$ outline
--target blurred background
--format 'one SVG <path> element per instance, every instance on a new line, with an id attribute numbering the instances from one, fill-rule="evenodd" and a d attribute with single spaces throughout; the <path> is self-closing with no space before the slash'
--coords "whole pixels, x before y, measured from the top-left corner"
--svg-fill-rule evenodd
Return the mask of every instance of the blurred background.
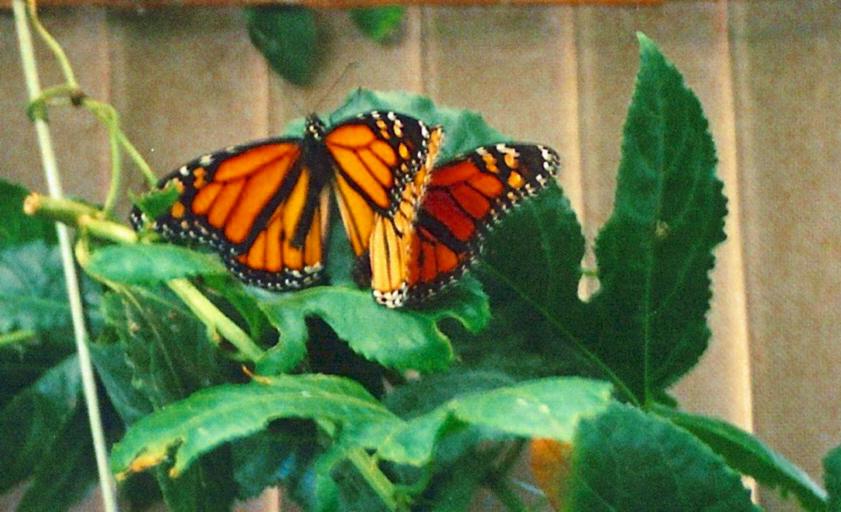
<path id="1" fill-rule="evenodd" d="M 679 0 L 650 5 L 612 6 L 574 5 L 410 6 L 398 36 L 381 45 L 359 33 L 345 10 L 317 10 L 319 52 L 313 83 L 296 87 L 278 77 L 250 42 L 242 9 L 236 6 L 114 7 L 83 5 L 44 8 L 42 20 L 66 49 L 85 93 L 115 105 L 129 136 L 159 175 L 204 152 L 280 132 L 286 122 L 316 108 L 329 114 L 353 87 L 409 90 L 430 96 L 437 104 L 480 111 L 493 126 L 514 139 L 546 143 L 558 149 L 565 161 L 560 183 L 573 204 L 590 243 L 611 212 L 623 122 L 638 66 L 636 31 L 646 32 L 676 65 L 702 102 L 717 146 L 720 172 L 729 201 L 728 240 L 717 249 L 711 346 L 697 368 L 674 391 L 685 408 L 723 418 L 751 431 L 820 481 L 822 456 L 841 441 L 841 64 L 841 1 L 711 1 Z M 0 9 L 0 176 L 37 191 L 46 191 L 33 130 L 25 115 L 26 97 L 11 12 Z M 102 202 L 109 177 L 109 150 L 104 129 L 87 113 L 58 108 L 50 117 L 66 193 Z M 38 51 L 44 86 L 60 82 L 57 67 L 43 47 Z M 760 489 L 760 502 L 771 511 L 796 510 L 796 506 Z M 127 184 L 135 192 L 142 191 L 140 173 L 132 173 Z M 251 509 L 273 510 L 271 495 Z M 13 506 L 14 496 L 0 497 L 0 509 Z M 340 79 L 349 62 L 358 64 Z M 487 510 L 479 497 L 474 510 Z M 96 509 L 94 500 L 79 510 Z"/>

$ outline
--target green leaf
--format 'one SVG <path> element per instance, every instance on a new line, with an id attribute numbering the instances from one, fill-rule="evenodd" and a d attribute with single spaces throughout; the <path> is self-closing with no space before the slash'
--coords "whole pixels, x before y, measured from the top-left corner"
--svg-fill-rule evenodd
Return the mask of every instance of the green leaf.
<path id="1" fill-rule="evenodd" d="M 423 465 L 429 461 L 436 440 L 443 431 L 455 428 L 461 423 L 492 429 L 504 434 L 529 438 L 540 437 L 568 441 L 572 439 L 576 426 L 581 418 L 598 413 L 608 405 L 612 388 L 607 383 L 569 377 L 543 379 L 466 395 L 458 397 L 431 411 L 402 424 L 397 423 L 376 425 L 357 434 L 357 438 L 371 448 L 377 448 L 379 457 L 402 464 Z"/>
<path id="2" fill-rule="evenodd" d="M 624 130 L 621 160 L 613 214 L 597 237 L 595 252 L 598 260 L 601 289 L 592 301 L 593 336 L 591 349 L 610 366 L 639 398 L 648 398 L 657 390 L 668 386 L 692 367 L 706 348 L 709 332 L 705 319 L 711 296 L 709 272 L 714 265 L 713 248 L 726 238 L 723 230 L 726 205 L 721 182 L 715 175 L 716 159 L 714 145 L 698 99 L 685 85 L 682 76 L 649 39 L 640 33 L 641 63 L 633 98 Z"/>
<path id="3" fill-rule="evenodd" d="M 76 408 L 81 388 L 81 381 L 76 356 L 71 356 L 46 372 L 30 386 L 16 395 L 0 412 L 0 466 L 3 470 L 0 474 L 0 491 L 4 491 L 30 474 L 47 455 L 54 440 L 72 418 Z"/>
<path id="4" fill-rule="evenodd" d="M 161 189 L 155 189 L 136 197 L 130 194 L 132 202 L 145 214 L 148 219 L 156 219 L 168 211 L 171 207 L 180 197 L 180 193 L 174 183 L 170 182 L 167 186 Z"/>
<path id="5" fill-rule="evenodd" d="M 405 8 L 401 6 L 386 6 L 384 7 L 358 8 L 350 10 L 350 14 L 357 27 L 367 36 L 377 42 L 381 43 L 394 37 L 401 25 L 405 16 Z"/>
<path id="6" fill-rule="evenodd" d="M 23 213 L 23 202 L 29 192 L 24 188 L 0 179 L 0 218 L 4 219 L 0 227 L 0 248 L 5 248 L 37 240 L 52 244 L 56 242 L 55 224 L 40 217 L 32 217 Z"/>
<path id="7" fill-rule="evenodd" d="M 317 32 L 313 10 L 301 7 L 262 6 L 246 8 L 245 12 L 249 35 L 253 44 L 265 57 L 274 71 L 294 85 L 306 85 L 311 83 L 316 56 L 316 44 Z"/>
<path id="8" fill-rule="evenodd" d="M 369 293 L 345 287 L 334 286 L 312 288 L 297 292 L 274 296 L 260 301 L 260 306 L 271 322 L 281 332 L 281 339 L 272 352 L 283 352 L 286 361 L 258 362 L 258 371 L 262 373 L 294 367 L 303 355 L 308 332 L 305 319 L 310 316 L 319 316 L 356 352 L 387 367 L 399 369 L 413 369 L 421 371 L 431 371 L 445 368 L 451 361 L 453 356 L 449 341 L 437 326 L 437 321 L 449 316 L 478 329 L 477 315 L 470 311 L 445 310 L 427 311 L 390 310 L 376 304 L 371 298 Z M 477 307 L 466 303 L 465 308 Z"/>
<path id="9" fill-rule="evenodd" d="M 385 405 L 392 411 L 404 418 L 417 416 L 428 412 L 451 399 L 464 394 L 494 389 L 513 384 L 512 378 L 503 373 L 469 369 L 465 368 L 452 368 L 445 373 L 433 374 L 416 381 L 411 381 L 404 385 L 395 387 L 384 399 Z"/>
<path id="10" fill-rule="evenodd" d="M 70 324 L 70 316 L 61 264 L 61 259 L 57 247 L 48 247 L 43 241 L 35 241 L 0 251 L 0 333 L 21 329 L 36 331 L 47 331 Z"/>
<path id="11" fill-rule="evenodd" d="M 825 483 L 828 493 L 829 499 L 827 508 L 828 512 L 841 512 L 841 446 L 839 446 L 829 452 L 823 461 L 825 476 L 824 474 Z"/>
<path id="12" fill-rule="evenodd" d="M 158 464 L 164 460 L 171 449 L 175 449 L 170 475 L 176 476 L 184 471 L 201 455 L 224 443 L 251 435 L 265 428 L 270 421 L 281 418 L 307 418 L 325 420 L 345 425 L 400 421 L 358 384 L 348 379 L 321 375 L 264 377 L 258 382 L 241 385 L 227 384 L 204 389 L 141 420 L 131 427 L 123 439 L 111 451 L 111 469 L 120 475 L 141 470 Z"/>
<path id="13" fill-rule="evenodd" d="M 644 510 L 649 512 L 670 511 L 755 511 L 759 509 L 752 504 L 749 491 L 743 487 L 740 476 L 728 467 L 720 457 L 689 433 L 664 420 L 647 415 L 635 408 L 615 403 L 604 413 L 594 418 L 582 421 L 573 442 L 572 469 L 569 485 L 567 510 L 592 512 L 607 511 L 615 512 Z"/>
<path id="14" fill-rule="evenodd" d="M 583 345 L 582 337 L 583 306 L 578 297 L 578 282 L 580 278 L 580 262 L 584 252 L 584 240 L 580 227 L 568 201 L 558 187 L 550 187 L 537 196 L 520 204 L 489 236 L 477 272 L 489 297 L 493 314 L 487 333 L 494 333 L 490 341 L 484 333 L 478 336 L 458 336 L 457 351 L 468 365 L 502 370 L 510 374 L 528 378 L 577 372 L 587 375 L 606 377 L 604 373 L 592 368 L 592 362 L 573 351 Z"/>
<path id="15" fill-rule="evenodd" d="M 155 283 L 174 279 L 199 275 L 223 275 L 228 272 L 216 256 L 198 252 L 179 246 L 164 244 L 147 245 L 143 244 L 133 245 L 113 245 L 102 247 L 93 253 L 86 268 L 87 271 L 102 278 L 119 283 L 130 284 Z"/>
<path id="16" fill-rule="evenodd" d="M 44 451 L 43 457 L 39 459 L 31 482 L 16 509 L 20 512 L 53 512 L 67 509 L 88 494 L 96 480 L 96 472 L 95 457 L 86 409 L 79 404 L 69 421 L 59 430 L 54 439 Z"/>
<path id="17" fill-rule="evenodd" d="M 98 376 L 103 385 L 111 403 L 127 427 L 152 412 L 153 408 L 148 398 L 138 389 L 133 381 L 134 377 L 134 371 L 124 349 L 118 344 L 111 344 L 95 343 L 90 345 L 91 356 Z"/>
<path id="18" fill-rule="evenodd" d="M 826 492 L 813 482 L 805 472 L 771 449 L 752 435 L 734 426 L 720 420 L 678 411 L 663 407 L 657 407 L 656 412 L 692 433 L 725 459 L 731 467 L 754 478 L 760 483 L 771 488 L 778 488 L 784 495 L 789 492 L 793 493 L 805 508 L 812 511 L 825 510 L 826 504 Z"/>

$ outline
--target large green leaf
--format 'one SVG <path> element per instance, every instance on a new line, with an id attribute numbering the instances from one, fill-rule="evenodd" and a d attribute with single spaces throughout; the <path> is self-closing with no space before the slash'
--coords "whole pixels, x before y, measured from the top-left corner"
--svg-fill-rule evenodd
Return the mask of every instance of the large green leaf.
<path id="1" fill-rule="evenodd" d="M 726 237 L 723 230 L 726 205 L 721 182 L 715 175 L 716 159 L 714 145 L 698 99 L 684 84 L 682 76 L 649 39 L 640 33 L 641 62 L 633 99 L 625 125 L 614 211 L 598 236 L 596 246 L 601 289 L 592 301 L 590 311 L 593 327 L 590 349 L 612 369 L 640 399 L 649 399 L 652 394 L 670 384 L 692 367 L 706 348 L 709 332 L 705 319 L 711 295 L 709 273 L 714 263 L 712 249 Z"/>
<path id="2" fill-rule="evenodd" d="M 584 239 L 575 215 L 560 189 L 551 186 L 538 196 L 519 205 L 489 237 L 477 272 L 490 298 L 493 316 L 487 332 L 494 334 L 490 341 L 483 335 L 458 344 L 458 348 L 467 363 L 501 369 L 513 374 L 534 377 L 577 371 L 581 373 L 607 377 L 591 367 L 593 363 L 574 351 L 582 347 L 580 336 L 582 317 L 582 304 L 577 294 L 581 259 L 584 253 Z"/>
<path id="3" fill-rule="evenodd" d="M 153 411 L 151 400 L 139 389 L 139 383 L 134 382 L 134 372 L 125 350 L 120 344 L 95 343 L 90 345 L 91 356 L 98 376 L 112 405 L 127 427 Z"/>
<path id="4" fill-rule="evenodd" d="M 264 377 L 257 382 L 241 385 L 226 384 L 199 391 L 187 399 L 169 406 L 139 421 L 112 450 L 111 463 L 113 471 L 119 474 L 141 470 L 158 464 L 166 458 L 171 448 L 175 448 L 170 474 L 176 476 L 184 471 L 196 458 L 224 443 L 251 435 L 265 428 L 270 421 L 281 418 L 308 418 L 325 420 L 344 425 L 400 421 L 355 382 L 344 378 L 320 375 Z"/>
<path id="5" fill-rule="evenodd" d="M 382 7 L 358 8 L 350 10 L 350 14 L 354 22 L 357 26 L 365 35 L 378 42 L 384 42 L 394 37 L 401 25 L 405 16 L 405 8 L 401 6 L 386 6 Z"/>
<path id="6" fill-rule="evenodd" d="M 249 36 L 253 44 L 259 49 L 275 72 L 292 83 L 298 85 L 306 85 L 312 81 L 314 64 L 316 59 L 316 39 L 317 33 L 314 14 L 312 10 L 303 7 L 283 6 L 262 6 L 245 9 Z"/>
<path id="7" fill-rule="evenodd" d="M 0 227 L 0 248 L 4 249 L 16 245 L 36 240 L 40 240 L 50 244 L 55 243 L 56 233 L 54 224 L 42 218 L 29 216 L 23 213 L 23 202 L 29 191 L 19 186 L 0 179 L 0 218 L 4 219 Z"/>
<path id="8" fill-rule="evenodd" d="M 46 372 L 30 386 L 16 395 L 0 412 L 0 465 L 3 469 L 0 473 L 0 491 L 7 490 L 13 485 L 29 475 L 48 454 L 53 441 L 71 420 L 75 412 L 81 389 L 81 381 L 76 356 L 70 356 L 53 368 Z"/>
<path id="9" fill-rule="evenodd" d="M 720 420 L 679 411 L 659 406 L 656 412 L 689 431 L 704 442 L 725 459 L 730 466 L 739 471 L 755 478 L 759 483 L 772 488 L 777 487 L 784 494 L 792 492 L 806 509 L 814 511 L 825 510 L 826 504 L 826 492 L 813 482 L 805 472 L 771 449 L 752 435 L 732 425 Z"/>
<path id="10" fill-rule="evenodd" d="M 827 508 L 828 512 L 841 512 L 841 446 L 839 446 L 829 452 L 823 460 L 825 484 L 829 495 L 829 499 Z"/>
<path id="11" fill-rule="evenodd" d="M 567 511 L 595 512 L 606 511 L 616 512 L 645 510 L 649 512 L 692 511 L 758 511 L 751 501 L 749 491 L 743 487 L 740 476 L 726 465 L 723 460 L 708 447 L 690 434 L 667 421 L 649 415 L 626 405 L 614 404 L 602 415 L 582 421 L 573 442 L 572 469 L 570 478 Z"/>
<path id="12" fill-rule="evenodd" d="M 443 431 L 455 428 L 459 425 L 472 425 L 495 430 L 503 434 L 528 438 L 537 437 L 550 438 L 566 441 L 571 440 L 580 419 L 598 413 L 608 405 L 612 388 L 607 383 L 571 377 L 542 379 L 460 396 L 429 412 L 402 424 L 398 423 L 372 425 L 370 430 L 362 430 L 357 435 L 360 442 L 378 450 L 378 454 L 381 458 L 403 464 L 420 465 L 426 464 L 432 455 L 435 442 Z"/>
<path id="13" fill-rule="evenodd" d="M 267 297 L 259 303 L 270 322 L 282 333 L 278 345 L 269 351 L 265 359 L 257 364 L 260 373 L 271 373 L 288 370 L 296 365 L 304 355 L 308 331 L 305 319 L 312 315 L 322 319 L 356 352 L 387 367 L 428 371 L 443 369 L 451 362 L 453 355 L 449 341 L 439 328 L 436 322 L 447 317 L 455 318 L 471 330 L 479 330 L 487 319 L 487 306 L 482 304 L 483 295 L 476 294 L 473 301 L 453 303 L 451 308 L 419 311 L 390 310 L 376 304 L 369 293 L 347 287 L 334 286 L 312 288 L 297 292 Z"/>

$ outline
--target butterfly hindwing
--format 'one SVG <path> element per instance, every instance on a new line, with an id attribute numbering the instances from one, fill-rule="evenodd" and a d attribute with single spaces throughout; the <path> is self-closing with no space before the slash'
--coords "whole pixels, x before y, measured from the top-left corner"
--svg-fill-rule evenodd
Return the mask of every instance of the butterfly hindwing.
<path id="1" fill-rule="evenodd" d="M 483 239 L 493 226 L 517 203 L 548 185 L 559 171 L 560 163 L 557 153 L 545 146 L 522 144 L 498 144 L 478 148 L 468 155 L 456 158 L 431 170 L 422 189 L 413 200 L 417 205 L 411 228 L 402 230 L 392 221 L 385 219 L 376 227 L 369 254 L 372 286 L 377 301 L 392 308 L 408 302 L 417 302 L 433 294 L 462 275 L 480 252 Z M 393 247 L 399 246 L 406 248 L 406 253 L 399 257 L 394 255 Z M 399 244 L 389 241 L 399 239 Z"/>

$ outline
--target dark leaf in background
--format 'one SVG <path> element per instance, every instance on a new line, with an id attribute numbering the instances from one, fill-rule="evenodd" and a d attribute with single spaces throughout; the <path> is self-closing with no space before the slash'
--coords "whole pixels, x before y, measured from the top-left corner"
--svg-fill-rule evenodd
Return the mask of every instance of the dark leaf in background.
<path id="1" fill-rule="evenodd" d="M 276 6 L 246 7 L 245 12 L 249 36 L 252 42 L 261 52 L 268 61 L 273 70 L 290 82 L 296 85 L 307 85 L 312 81 L 314 64 L 316 59 L 316 40 L 317 32 L 313 10 L 301 7 Z"/>
<path id="2" fill-rule="evenodd" d="M 640 400 L 649 399 L 655 390 L 668 386 L 692 367 L 706 348 L 710 333 L 705 320 L 711 297 L 709 272 L 714 265 L 713 248 L 726 238 L 723 230 L 726 205 L 721 182 L 715 175 L 716 161 L 714 145 L 698 99 L 685 85 L 682 76 L 649 39 L 640 34 L 641 62 L 633 98 L 625 125 L 614 211 L 597 238 L 596 250 L 601 288 L 591 302 L 590 315 L 594 321 L 590 348 L 610 366 Z"/>
<path id="3" fill-rule="evenodd" d="M 615 403 L 604 414 L 582 421 L 573 442 L 572 475 L 569 481 L 568 510 L 576 512 L 627 511 L 669 512 L 678 510 L 686 512 L 703 511 L 753 512 L 760 510 L 751 503 L 750 492 L 744 487 L 738 474 L 728 467 L 720 457 L 704 444 L 685 431 L 664 420 L 646 414 L 635 408 Z"/>
<path id="4" fill-rule="evenodd" d="M 824 510 L 826 505 L 826 492 L 813 482 L 806 473 L 747 432 L 720 420 L 661 407 L 657 407 L 656 412 L 692 433 L 725 459 L 732 468 L 756 479 L 759 483 L 772 488 L 777 488 L 785 495 L 792 492 L 805 508 L 812 511 Z"/>
<path id="5" fill-rule="evenodd" d="M 81 389 L 81 379 L 76 355 L 67 358 L 59 364 L 47 371 L 36 381 L 15 396 L 0 412 L 0 465 L 3 469 L 0 473 L 0 491 L 7 490 L 13 485 L 30 475 L 41 461 L 47 456 L 54 441 L 72 420 L 79 401 Z"/>
<path id="6" fill-rule="evenodd" d="M 385 6 L 383 7 L 360 8 L 350 9 L 350 14 L 357 27 L 367 36 L 377 42 L 381 43 L 394 38 L 398 32 L 405 16 L 405 8 L 401 6 Z"/>
<path id="7" fill-rule="evenodd" d="M 25 243 L 40 240 L 50 245 L 56 242 L 55 224 L 42 218 L 29 216 L 23 213 L 23 202 L 29 192 L 24 188 L 0 179 L 0 218 L 4 219 L 0 226 L 0 250 Z"/>
<path id="8" fill-rule="evenodd" d="M 121 418 L 125 426 L 129 426 L 153 411 L 152 404 L 147 396 L 139 390 L 134 381 L 134 370 L 123 347 L 117 343 L 107 344 L 100 342 L 90 345 L 91 356 L 96 369 L 97 375 L 102 383 L 111 404 Z"/>
<path id="9" fill-rule="evenodd" d="M 96 482 L 97 476 L 94 452 L 86 409 L 80 401 L 70 418 L 56 434 L 55 438 L 39 460 L 31 481 L 18 506 L 18 512 L 53 512 L 67 509 L 88 494 Z"/>
<path id="10" fill-rule="evenodd" d="M 67 300 L 60 255 L 57 246 L 48 246 L 42 241 L 35 241 L 0 251 L 0 334 L 21 328 L 37 332 L 50 330 L 70 325 L 70 314 Z"/>

